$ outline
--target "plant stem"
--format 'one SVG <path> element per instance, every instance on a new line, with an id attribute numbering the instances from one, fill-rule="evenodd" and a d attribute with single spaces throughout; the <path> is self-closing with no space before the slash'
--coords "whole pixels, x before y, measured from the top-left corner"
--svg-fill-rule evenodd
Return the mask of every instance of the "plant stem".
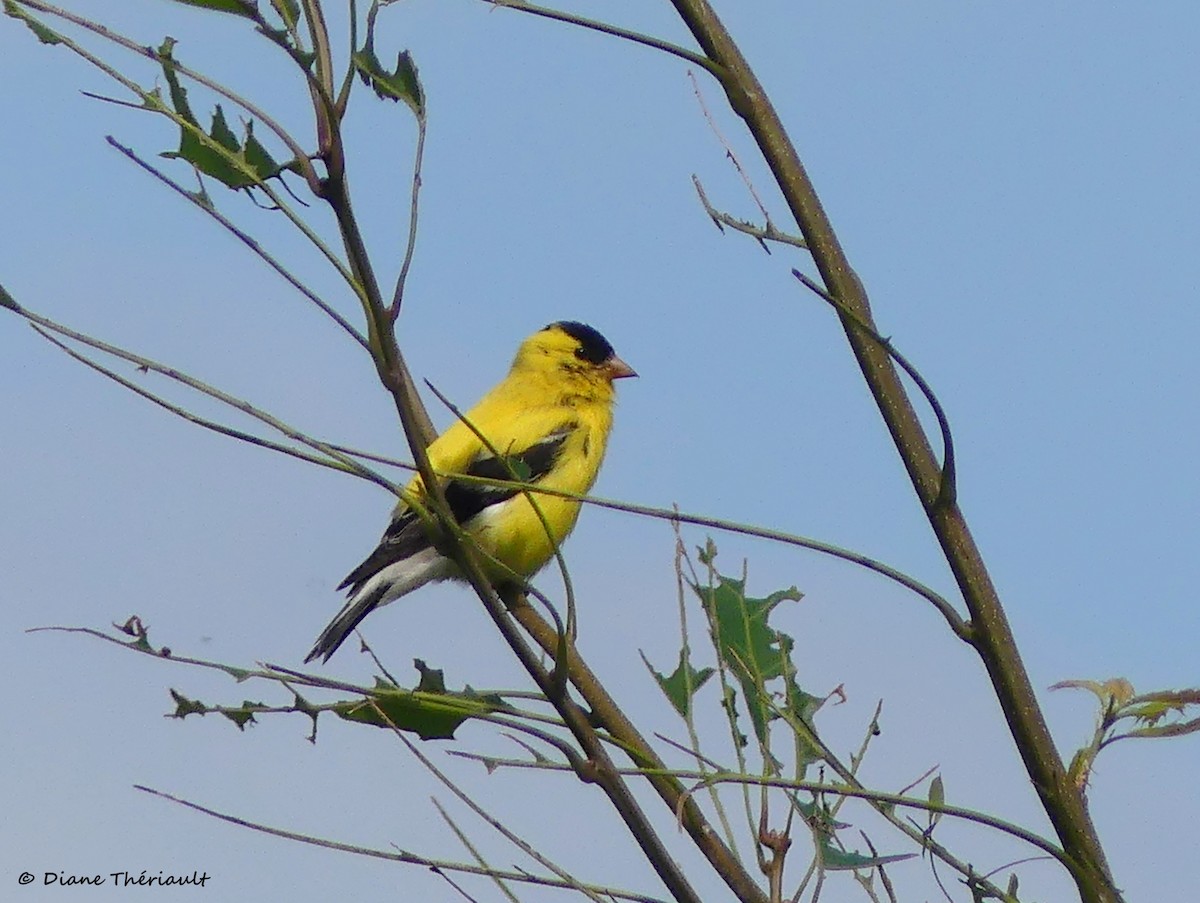
<path id="1" fill-rule="evenodd" d="M 657 772 L 648 775 L 648 779 L 655 790 L 676 814 L 680 823 L 723 880 L 743 903 L 767 903 L 767 897 L 741 862 L 723 842 L 680 780 L 668 772 L 666 766 L 615 702 L 572 645 L 567 647 L 567 668 L 571 681 L 590 708 L 594 719 L 625 747 L 630 757 L 639 768 Z M 528 604 L 509 605 L 514 618 L 549 655 L 557 655 L 559 651 L 559 634 Z"/>
<path id="2" fill-rule="evenodd" d="M 1111 879 L 1105 856 L 1081 794 L 1071 783 L 1051 737 L 993 583 L 957 503 L 937 504 L 942 474 L 927 437 L 888 354 L 848 317 L 840 317 L 849 343 L 878 406 L 970 612 L 975 632 L 972 642 L 986 668 L 1024 764 L 1052 824 L 1073 864 L 1072 874 L 1084 903 L 1115 903 L 1121 898 Z M 769 98 L 741 52 L 707 0 L 672 0 L 675 9 L 708 58 L 718 63 L 721 82 L 733 110 L 744 120 L 780 187 L 830 294 L 868 325 L 874 327 L 866 292 L 850 265 L 791 140 Z"/>

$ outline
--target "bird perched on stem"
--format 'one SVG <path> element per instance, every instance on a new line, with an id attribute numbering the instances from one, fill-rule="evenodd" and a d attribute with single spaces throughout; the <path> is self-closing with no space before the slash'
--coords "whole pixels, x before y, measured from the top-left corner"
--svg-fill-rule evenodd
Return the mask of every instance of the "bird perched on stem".
<path id="1" fill-rule="evenodd" d="M 474 481 L 456 480 L 452 475 L 530 483 L 549 489 L 584 495 L 595 481 L 605 453 L 615 398 L 614 379 L 637 376 L 596 329 L 574 321 L 556 321 L 523 341 L 507 376 L 427 448 L 431 468 L 445 477 L 441 486 L 452 516 L 481 551 L 484 568 L 496 583 L 512 582 L 513 576 L 530 577 L 545 565 L 575 525 L 581 505 L 578 500 Z M 305 661 L 329 658 L 368 613 L 430 582 L 463 577 L 456 562 L 439 551 L 421 512 L 427 495 L 420 475 L 411 480 L 378 547 L 338 587 L 349 591 L 346 604 L 321 634 Z"/>

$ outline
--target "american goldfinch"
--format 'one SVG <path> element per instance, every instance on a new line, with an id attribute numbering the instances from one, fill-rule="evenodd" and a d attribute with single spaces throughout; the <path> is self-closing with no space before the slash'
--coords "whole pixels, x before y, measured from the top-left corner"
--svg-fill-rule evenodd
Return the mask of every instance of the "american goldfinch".
<path id="1" fill-rule="evenodd" d="M 638 375 L 616 355 L 610 343 L 595 329 L 579 322 L 561 321 L 549 325 L 522 342 L 507 376 L 427 448 L 430 463 L 435 472 L 504 480 L 521 479 L 552 489 L 584 495 L 592 486 L 602 463 L 612 422 L 614 380 Z M 525 493 L 513 488 L 449 479 L 442 486 L 450 512 L 483 552 L 484 568 L 496 582 L 512 581 L 511 571 L 525 578 L 539 571 L 574 527 L 582 504 L 574 499 L 534 493 L 544 524 Z M 379 545 L 338 587 L 349 591 L 346 604 L 321 634 L 305 661 L 328 660 L 361 620 L 372 611 L 432 581 L 462 578 L 457 564 L 436 549 L 418 513 L 401 500 Z M 419 503 L 425 495 L 419 475 L 406 488 Z M 475 432 L 479 431 L 503 458 L 499 460 Z M 488 563 L 489 555 L 504 567 Z"/>

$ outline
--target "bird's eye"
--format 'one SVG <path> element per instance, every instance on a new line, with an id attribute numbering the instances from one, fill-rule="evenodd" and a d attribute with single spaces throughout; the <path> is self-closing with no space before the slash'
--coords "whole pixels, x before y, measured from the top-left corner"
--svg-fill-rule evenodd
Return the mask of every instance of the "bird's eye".
<path id="1" fill-rule="evenodd" d="M 585 350 L 581 347 L 577 347 L 574 351 L 574 355 L 577 359 L 582 360 L 585 358 Z"/>

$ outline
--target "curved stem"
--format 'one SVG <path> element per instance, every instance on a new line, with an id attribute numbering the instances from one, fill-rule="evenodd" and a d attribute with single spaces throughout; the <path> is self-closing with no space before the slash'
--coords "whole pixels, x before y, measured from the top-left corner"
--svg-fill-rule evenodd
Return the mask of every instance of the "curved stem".
<path id="1" fill-rule="evenodd" d="M 938 505 L 942 471 L 888 352 L 844 314 L 841 321 L 850 345 L 971 613 L 975 634 L 974 644 L 985 666 L 1026 769 L 1065 850 L 1082 900 L 1088 903 L 1113 903 L 1121 898 L 1109 873 L 1106 858 L 1080 792 L 1071 782 L 1056 749 L 988 570 L 958 504 Z M 829 294 L 874 329 L 867 294 L 852 269 L 793 144 L 760 82 L 707 0 L 672 0 L 674 7 L 709 59 L 717 62 L 726 76 L 720 80 L 733 110 L 744 120 L 780 187 L 814 259 Z"/>
<path id="2" fill-rule="evenodd" d="M 692 63 L 709 71 L 719 78 L 720 74 L 718 64 L 711 58 L 655 37 L 596 20 L 517 0 L 483 0 L 486 4 L 510 9 L 574 25 L 655 49 Z"/>

